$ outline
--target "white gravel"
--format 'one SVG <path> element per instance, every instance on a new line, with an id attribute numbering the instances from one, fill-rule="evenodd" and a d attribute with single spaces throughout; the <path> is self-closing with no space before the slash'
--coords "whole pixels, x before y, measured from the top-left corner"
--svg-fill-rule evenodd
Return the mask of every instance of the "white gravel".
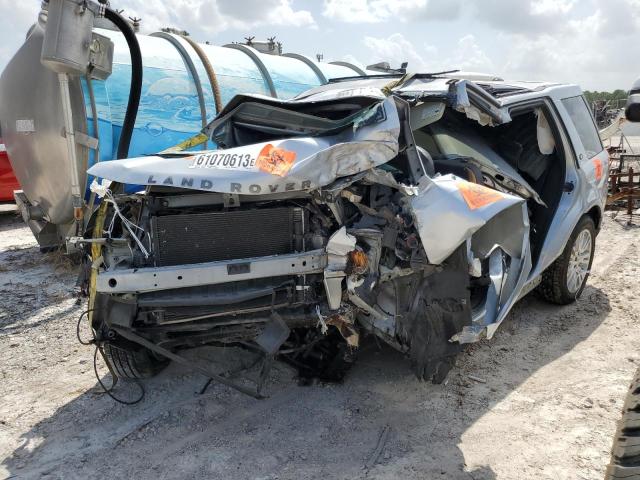
<path id="1" fill-rule="evenodd" d="M 640 230 L 607 219 L 598 240 L 592 276 L 582 298 L 574 305 L 558 308 L 530 296 L 519 303 L 493 340 L 469 347 L 442 386 L 417 381 L 410 371 L 408 361 L 390 349 L 378 350 L 374 343 L 367 344 L 343 385 L 297 386 L 293 372 L 283 366 L 274 369 L 266 400 L 258 401 L 219 385 L 212 385 L 204 395 L 196 394 L 206 379 L 174 365 L 145 384 L 147 395 L 141 404 L 123 407 L 99 392 L 92 370 L 93 348 L 80 346 L 75 339 L 76 319 L 86 304 L 76 305 L 74 268 L 62 255 L 41 255 L 28 229 L 13 214 L 0 216 L 0 478 L 205 478 L 244 479 L 356 478 L 407 479 L 601 479 L 625 392 L 640 359 L 640 284 Z M 227 366 L 235 361 L 237 352 L 204 348 L 190 353 L 197 357 L 217 359 Z M 121 395 L 137 393 L 133 386 L 125 385 L 118 390 Z M 383 431 L 387 440 L 377 445 Z M 376 446 L 380 454 L 372 465 Z"/>

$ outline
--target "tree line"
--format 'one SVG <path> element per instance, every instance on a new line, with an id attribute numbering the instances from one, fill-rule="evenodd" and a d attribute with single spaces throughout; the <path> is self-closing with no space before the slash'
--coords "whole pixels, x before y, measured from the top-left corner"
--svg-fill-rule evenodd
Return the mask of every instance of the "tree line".
<path id="1" fill-rule="evenodd" d="M 612 92 L 584 91 L 584 95 L 586 99 L 589 103 L 600 100 L 605 101 L 621 101 L 626 100 L 628 93 L 626 90 L 617 89 Z"/>

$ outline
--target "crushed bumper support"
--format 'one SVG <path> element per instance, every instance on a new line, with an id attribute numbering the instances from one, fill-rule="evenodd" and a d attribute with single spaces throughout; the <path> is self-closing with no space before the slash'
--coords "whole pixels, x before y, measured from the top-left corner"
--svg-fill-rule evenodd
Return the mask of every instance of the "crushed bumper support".
<path id="1" fill-rule="evenodd" d="M 99 293 L 136 293 L 157 291 L 169 289 L 207 285 L 212 285 L 246 280 L 291 275 L 302 275 L 322 272 L 327 264 L 327 253 L 323 250 L 315 250 L 302 253 L 235 260 L 229 260 L 178 266 L 132 269 L 108 272 L 98 275 L 96 288 Z"/>

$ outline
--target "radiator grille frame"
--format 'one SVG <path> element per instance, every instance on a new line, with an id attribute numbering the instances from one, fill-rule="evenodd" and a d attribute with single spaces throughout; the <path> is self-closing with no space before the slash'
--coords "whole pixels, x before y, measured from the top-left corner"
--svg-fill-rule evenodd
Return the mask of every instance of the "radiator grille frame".
<path id="1" fill-rule="evenodd" d="M 304 210 L 299 207 L 274 207 L 199 213 L 184 213 L 172 215 L 151 216 L 151 227 L 155 266 L 169 266 L 248 258 L 291 253 L 302 250 L 301 242 L 304 232 Z"/>

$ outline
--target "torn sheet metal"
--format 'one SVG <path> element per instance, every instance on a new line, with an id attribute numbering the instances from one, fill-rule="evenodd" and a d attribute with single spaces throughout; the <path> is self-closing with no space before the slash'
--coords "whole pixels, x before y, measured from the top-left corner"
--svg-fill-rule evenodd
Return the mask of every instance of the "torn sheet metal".
<path id="1" fill-rule="evenodd" d="M 530 228 L 527 205 L 523 203 L 520 209 L 514 208 L 493 223 L 488 225 L 487 229 L 493 229 L 498 236 L 507 231 L 511 233 L 504 236 L 503 244 L 507 249 L 510 241 L 513 245 L 519 241 L 521 245 L 519 252 L 513 251 L 508 271 L 504 280 L 500 298 L 500 309 L 496 318 L 491 324 L 487 325 L 487 338 L 491 338 L 501 323 L 519 298 L 519 293 L 523 288 L 528 279 L 532 269 L 531 249 L 529 232 Z M 500 228 L 496 228 L 497 222 L 501 222 Z"/>
<path id="2" fill-rule="evenodd" d="M 472 82 L 465 80 L 461 80 L 452 85 L 456 97 L 451 107 L 460 112 L 465 113 L 467 117 L 478 122 L 483 126 L 488 125 L 493 126 L 503 124 L 511 121 L 511 119 L 508 108 L 501 106 L 497 100 L 483 89 Z"/>
<path id="3" fill-rule="evenodd" d="M 446 107 L 445 102 L 422 102 L 410 108 L 410 122 L 412 130 L 417 130 L 434 123 L 440 120 L 444 114 Z"/>
<path id="4" fill-rule="evenodd" d="M 477 322 L 481 324 L 491 323 L 496 319 L 499 306 L 499 301 L 505 278 L 505 263 L 502 249 L 497 245 L 489 256 L 489 283 L 486 296 L 484 312 L 484 316 L 482 320 L 478 319 Z"/>
<path id="5" fill-rule="evenodd" d="M 290 191 L 309 190 L 324 186 L 339 178 L 365 171 L 388 162 L 397 155 L 400 126 L 394 101 L 388 98 L 380 104 L 385 113 L 377 121 L 368 123 L 355 130 L 349 129 L 332 136 L 295 138 L 258 143 L 229 149 L 194 152 L 169 158 L 152 156 L 97 163 L 89 170 L 89 174 L 122 183 L 152 186 L 166 186 L 198 190 L 252 195 Z"/>
<path id="6" fill-rule="evenodd" d="M 406 78 L 396 86 L 392 87 L 392 92 L 400 97 L 433 102 L 447 100 L 452 108 L 465 114 L 482 125 L 489 125 L 494 126 L 510 122 L 511 118 L 508 107 L 484 88 L 471 80 L 414 75 Z M 295 100 L 330 100 L 354 95 L 367 96 L 383 95 L 383 91 L 396 77 L 392 76 L 388 78 L 380 78 L 360 79 L 353 81 L 342 81 L 335 83 L 329 83 L 303 93 Z M 498 86 L 492 84 L 492 88 L 514 88 L 526 91 L 530 89 L 532 85 L 520 84 L 507 85 L 500 81 Z M 436 114 L 437 108 L 429 106 L 430 114 Z M 416 117 L 412 116 L 412 125 L 417 121 L 416 126 L 420 123 Z"/>
<path id="7" fill-rule="evenodd" d="M 326 325 L 331 325 L 337 328 L 337 329 L 350 347 L 355 348 L 359 347 L 359 335 L 354 325 L 354 320 L 351 316 L 336 314 L 332 314 L 326 321 Z"/>
<path id="8" fill-rule="evenodd" d="M 362 179 L 372 184 L 385 185 L 396 189 L 407 195 L 416 195 L 418 192 L 418 187 L 399 183 L 395 178 L 391 172 L 376 168 L 369 170 L 363 175 Z"/>
<path id="9" fill-rule="evenodd" d="M 529 222 L 526 202 L 505 209 L 490 220 L 472 236 L 471 251 L 475 258 L 488 258 L 490 283 L 484 305 L 479 310 L 474 312 L 472 324 L 465 328 L 451 339 L 460 343 L 469 343 L 478 341 L 483 338 L 491 338 L 519 297 L 519 293 L 526 282 L 532 267 L 529 237 Z"/>
<path id="10" fill-rule="evenodd" d="M 348 254 L 356 248 L 356 238 L 346 232 L 346 228 L 343 226 L 330 237 L 326 247 L 327 257 L 327 265 L 324 271 L 324 284 L 327 297 L 327 301 L 330 309 L 335 310 L 339 308 L 342 300 L 342 281 L 346 274 L 348 258 Z"/>
<path id="11" fill-rule="evenodd" d="M 382 99 L 386 97 L 379 88 L 364 86 L 366 87 L 350 88 L 337 88 L 327 91 L 318 93 L 313 96 L 313 100 L 316 101 L 331 100 L 337 98 L 348 98 L 360 96 L 361 97 L 369 97 Z M 303 98 L 302 96 L 295 99 L 297 100 Z"/>
<path id="12" fill-rule="evenodd" d="M 453 175 L 447 175 L 434 178 L 423 177 L 419 185 L 419 192 L 409 200 L 421 240 L 430 263 L 438 264 L 442 262 L 475 232 L 488 222 L 494 216 L 511 206 L 525 202 L 522 198 L 487 188 L 476 184 L 472 184 Z"/>
<path id="13" fill-rule="evenodd" d="M 335 82 L 331 82 L 306 91 L 301 93 L 292 100 L 295 101 L 328 101 L 340 98 L 351 98 L 355 96 L 370 97 L 382 99 L 386 98 L 381 89 L 389 82 L 389 78 L 359 78 L 355 80 Z"/>

